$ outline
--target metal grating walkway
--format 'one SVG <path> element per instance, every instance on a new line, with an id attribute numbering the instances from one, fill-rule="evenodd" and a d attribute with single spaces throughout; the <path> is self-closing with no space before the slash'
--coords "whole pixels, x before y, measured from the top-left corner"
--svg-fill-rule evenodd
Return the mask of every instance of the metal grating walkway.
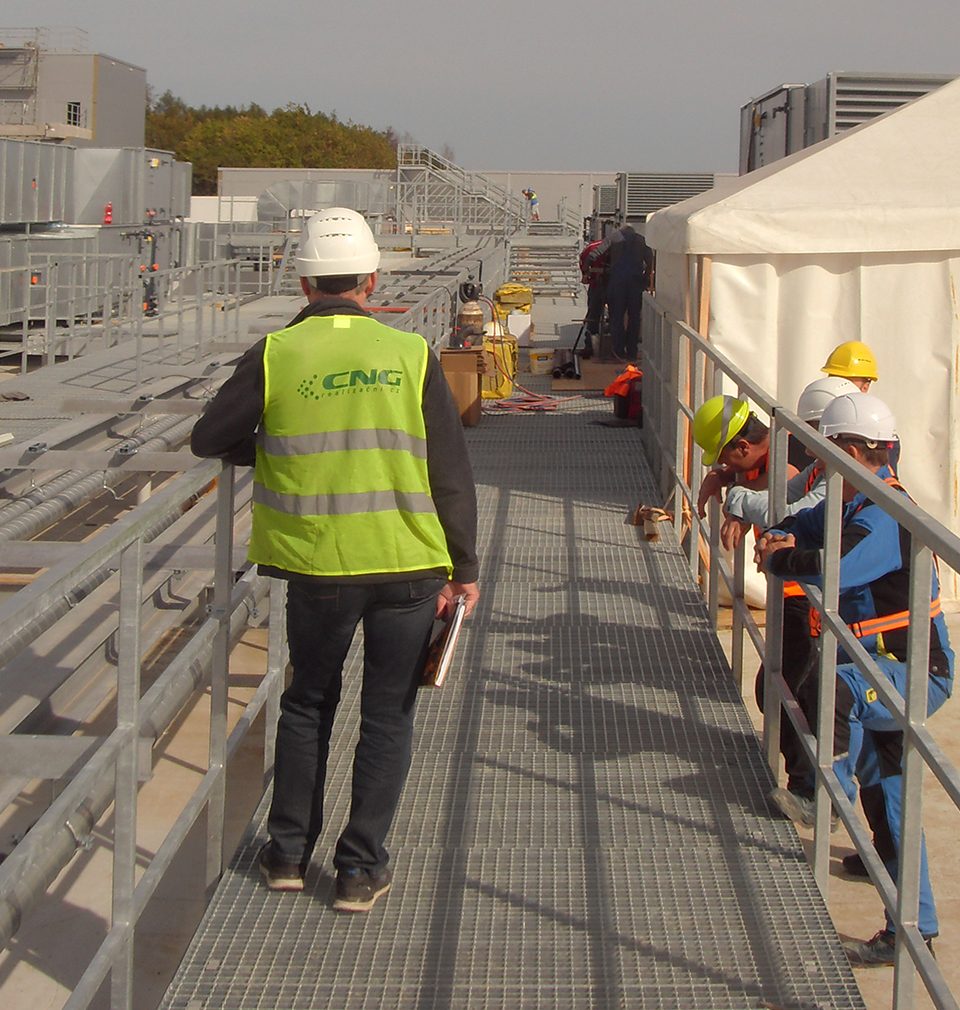
<path id="1" fill-rule="evenodd" d="M 612 429 L 591 422 L 610 413 L 605 401 L 580 400 L 551 415 L 493 416 L 468 433 L 481 503 L 483 599 L 469 629 L 461 667 L 443 690 L 421 697 L 415 762 L 390 840 L 396 879 L 391 894 L 366 917 L 333 913 L 330 855 L 348 805 L 359 665 L 353 653 L 329 773 L 329 823 L 302 895 L 268 893 L 260 884 L 254 857 L 264 838 L 265 802 L 216 894 L 163 1004 L 167 1010 L 416 1008 L 420 1010 L 484 1010 L 777 1008 L 781 1010 L 839 1010 L 864 1006 L 791 825 L 772 816 L 763 798 L 771 783 L 727 665 L 675 542 L 643 543 L 624 519 L 638 500 L 656 501 L 636 429 Z"/>

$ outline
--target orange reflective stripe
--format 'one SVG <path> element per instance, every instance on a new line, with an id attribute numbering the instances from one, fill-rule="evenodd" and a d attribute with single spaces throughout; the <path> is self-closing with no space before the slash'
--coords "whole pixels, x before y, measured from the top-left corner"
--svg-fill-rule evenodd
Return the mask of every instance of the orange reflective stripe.
<path id="1" fill-rule="evenodd" d="M 849 625 L 854 634 L 859 638 L 904 628 L 909 625 L 910 611 L 902 611 L 896 613 L 885 615 L 859 622 L 855 622 Z M 930 619 L 933 619 L 941 614 L 941 602 L 939 596 L 930 602 Z"/>
<path id="2" fill-rule="evenodd" d="M 803 589 L 796 581 L 791 581 L 783 583 L 783 598 L 804 596 L 805 594 Z"/>

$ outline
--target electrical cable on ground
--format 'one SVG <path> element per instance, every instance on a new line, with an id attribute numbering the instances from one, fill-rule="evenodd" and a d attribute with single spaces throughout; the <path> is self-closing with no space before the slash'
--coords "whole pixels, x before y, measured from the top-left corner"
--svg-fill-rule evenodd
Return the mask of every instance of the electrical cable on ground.
<path id="1" fill-rule="evenodd" d="M 481 411 L 488 416 L 508 414 L 544 412 L 554 411 L 559 404 L 583 398 L 581 393 L 563 397 L 537 392 L 526 388 L 506 371 L 496 350 L 497 328 L 501 330 L 500 337 L 502 343 L 503 325 L 498 316 L 496 307 L 491 299 L 481 295 L 479 300 L 490 306 L 494 330 L 493 334 L 494 346 L 492 357 L 498 371 L 509 380 L 514 388 L 520 390 L 522 395 L 513 395 L 484 406 Z"/>

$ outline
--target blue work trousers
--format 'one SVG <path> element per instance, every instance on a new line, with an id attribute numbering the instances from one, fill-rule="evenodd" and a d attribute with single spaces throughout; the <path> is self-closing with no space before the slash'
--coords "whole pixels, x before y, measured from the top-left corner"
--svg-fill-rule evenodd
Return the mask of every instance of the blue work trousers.
<path id="1" fill-rule="evenodd" d="M 641 322 L 641 313 L 643 289 L 641 280 L 611 277 L 607 290 L 607 300 L 609 311 L 612 350 L 618 357 L 627 361 L 636 361 Z"/>
<path id="2" fill-rule="evenodd" d="M 416 696 L 433 623 L 437 595 L 445 583 L 441 578 L 369 584 L 291 582 L 288 589 L 287 626 L 293 677 L 281 699 L 274 776 L 274 789 L 267 830 L 275 847 L 285 860 L 306 867 L 323 826 L 325 781 L 331 731 L 341 694 L 343 666 L 359 622 L 364 626 L 360 732 L 354 755 L 351 808 L 348 822 L 337 843 L 333 864 L 339 869 L 361 867 L 375 873 L 385 868 L 389 858 L 384 845 L 411 762 Z"/>
<path id="3" fill-rule="evenodd" d="M 849 731 L 849 749 L 835 758 L 833 767 L 849 799 L 854 802 L 857 794 L 855 776 L 864 791 L 879 788 L 882 792 L 882 807 L 889 832 L 893 855 L 885 860 L 887 870 L 896 882 L 901 828 L 902 774 L 899 769 L 884 769 L 881 757 L 881 736 L 900 730 L 896 722 L 854 663 L 837 666 L 838 690 L 837 694 L 836 733 L 840 742 Z M 926 845 L 923 839 L 921 850 L 919 909 L 918 927 L 925 938 L 938 935 L 938 920 L 928 872 Z M 875 662 L 900 695 L 906 695 L 906 663 L 874 655 Z M 951 679 L 931 675 L 928 679 L 928 715 L 936 712 L 950 695 Z M 894 926 L 887 914 L 887 929 L 894 931 Z"/>

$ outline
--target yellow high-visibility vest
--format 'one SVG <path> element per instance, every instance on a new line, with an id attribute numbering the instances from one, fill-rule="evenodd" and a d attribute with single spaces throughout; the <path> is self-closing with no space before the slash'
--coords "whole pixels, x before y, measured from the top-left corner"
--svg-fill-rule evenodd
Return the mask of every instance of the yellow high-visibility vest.
<path id="1" fill-rule="evenodd" d="M 360 315 L 311 316 L 296 325 L 267 335 L 264 356 L 264 411 L 257 442 L 250 560 L 297 574 L 334 577 L 439 569 L 452 573 L 452 563 L 431 493 L 428 477 L 426 431 L 421 407 L 429 349 L 420 335 L 398 331 Z"/>

